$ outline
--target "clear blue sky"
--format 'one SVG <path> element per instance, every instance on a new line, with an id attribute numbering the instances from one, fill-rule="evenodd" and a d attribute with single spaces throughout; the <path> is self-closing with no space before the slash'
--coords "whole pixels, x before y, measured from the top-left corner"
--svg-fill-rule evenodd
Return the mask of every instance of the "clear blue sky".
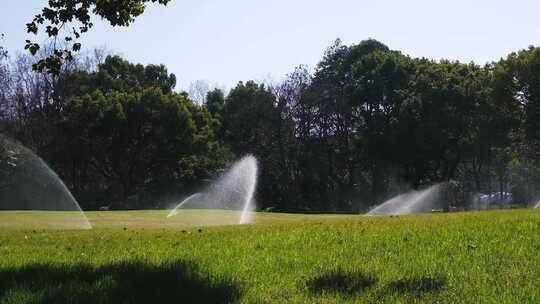
<path id="1" fill-rule="evenodd" d="M 178 77 L 178 89 L 187 88 L 191 82 L 202 79 L 230 87 L 240 80 L 272 78 L 278 80 L 301 63 L 313 68 L 322 56 L 324 49 L 339 37 L 348 45 L 370 37 L 412 56 L 437 59 L 444 58 L 481 63 L 496 60 L 510 52 L 532 45 L 540 45 L 540 0 L 515 0 L 511 1 L 491 0 L 455 0 L 451 1 L 405 0 L 336 0 L 332 1 L 310 0 L 173 0 L 168 6 L 149 5 L 145 13 L 129 28 L 113 28 L 100 21 L 82 41 L 84 47 L 105 46 L 132 61 L 143 63 L 163 63 Z M 46 4 L 47 0 L 1 0 L 0 13 L 0 31 L 6 34 L 4 45 L 13 53 L 22 50 L 26 36 L 25 23 Z"/>

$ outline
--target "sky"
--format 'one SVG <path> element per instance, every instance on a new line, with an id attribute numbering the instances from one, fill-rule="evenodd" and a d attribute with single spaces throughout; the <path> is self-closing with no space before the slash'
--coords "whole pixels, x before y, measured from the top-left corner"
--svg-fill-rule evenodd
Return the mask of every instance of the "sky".
<path id="1" fill-rule="evenodd" d="M 414 57 L 425 57 L 437 60 L 443 58 L 468 62 L 484 63 L 498 60 L 513 51 L 540 44 L 540 1 L 536 0 L 455 0 L 451 1 L 421 0 L 335 0 L 331 1 L 311 0 L 173 0 L 166 6 L 149 4 L 144 14 L 127 28 L 112 27 L 98 19 L 92 29 L 81 41 L 84 48 L 105 47 L 133 62 L 163 64 L 177 76 L 177 89 L 187 89 L 191 83 L 200 80 L 226 88 L 232 87 L 239 81 L 253 80 L 262 81 L 278 81 L 302 63 L 313 69 L 324 54 L 324 50 L 338 38 L 348 45 L 370 38 L 376 39 L 395 49 Z M 6 34 L 3 43 L 11 54 L 22 51 L 27 37 L 24 25 L 47 4 L 47 0 L 0 0 L 0 33 Z"/>

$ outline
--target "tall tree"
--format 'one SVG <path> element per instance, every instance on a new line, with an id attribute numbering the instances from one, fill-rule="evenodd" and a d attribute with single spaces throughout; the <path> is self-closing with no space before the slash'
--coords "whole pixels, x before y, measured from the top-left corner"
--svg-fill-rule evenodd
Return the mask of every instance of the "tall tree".
<path id="1" fill-rule="evenodd" d="M 73 147 L 68 151 L 64 151 L 63 159 L 71 160 L 75 174 L 71 180 L 79 192 L 88 182 L 88 174 L 91 170 L 102 177 L 106 184 L 115 185 L 121 190 L 114 193 L 121 200 L 132 194 L 136 194 L 155 183 L 187 182 L 205 176 L 193 176 L 194 172 L 182 170 L 182 158 L 190 158 L 194 155 L 202 156 L 212 151 L 213 130 L 208 112 L 202 112 L 190 106 L 190 101 L 178 94 L 164 94 L 159 88 L 150 88 L 137 92 L 124 92 L 112 91 L 106 94 L 99 91 L 73 99 L 66 108 L 65 136 L 63 145 Z"/>
<path id="2" fill-rule="evenodd" d="M 253 154 L 259 159 L 261 167 L 260 173 L 259 194 L 273 204 L 283 204 L 283 198 L 279 193 L 278 185 L 282 182 L 279 179 L 279 151 L 277 127 L 281 118 L 276 108 L 276 97 L 268 88 L 251 81 L 244 83 L 240 82 L 230 92 L 226 99 L 222 114 L 222 132 L 224 140 L 234 153 L 238 156 L 249 153 Z"/>
<path id="3" fill-rule="evenodd" d="M 532 158 L 540 161 L 540 123 L 538 119 L 540 115 L 540 48 L 531 47 L 517 53 L 513 53 L 499 63 L 498 80 L 496 88 L 497 97 L 506 103 L 513 104 L 517 107 L 523 109 L 524 119 L 524 123 L 523 127 L 525 138 L 528 142 L 529 147 L 528 152 Z"/>
<path id="4" fill-rule="evenodd" d="M 206 97 L 206 105 L 210 113 L 215 116 L 221 116 L 225 103 L 225 97 L 223 91 L 217 88 L 214 89 L 214 90 L 207 92 Z"/>
<path id="5" fill-rule="evenodd" d="M 357 208 L 359 196 L 368 201 L 379 201 L 379 196 L 384 190 L 385 179 L 384 130 L 397 96 L 397 91 L 403 83 L 406 74 L 398 62 L 403 56 L 396 52 L 392 52 L 383 44 L 375 40 L 366 40 L 357 45 L 345 46 L 338 40 L 332 47 L 328 49 L 325 56 L 318 66 L 314 76 L 312 87 L 313 105 L 318 126 L 315 130 L 319 144 L 325 148 L 320 160 L 327 167 L 326 172 L 320 173 L 321 189 L 327 188 L 326 201 L 337 200 L 341 205 L 337 208 L 344 209 Z M 371 194 L 362 193 L 366 183 L 370 184 Z M 370 172 L 369 176 L 364 176 L 362 172 Z"/>

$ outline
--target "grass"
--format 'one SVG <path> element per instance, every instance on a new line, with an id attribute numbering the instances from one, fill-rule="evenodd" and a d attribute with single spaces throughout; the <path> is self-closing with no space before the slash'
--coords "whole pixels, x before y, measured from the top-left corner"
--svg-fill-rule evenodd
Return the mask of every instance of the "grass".
<path id="1" fill-rule="evenodd" d="M 90 212 L 86 214 L 94 230 L 72 230 L 60 229 L 70 225 L 77 226 L 77 221 L 66 221 L 73 213 L 0 211 L 0 303 L 304 303 L 540 303 L 540 210 L 519 210 L 417 215 L 394 217 L 369 217 L 358 215 L 314 215 L 258 213 L 252 225 L 218 225 L 237 221 L 238 214 L 231 211 L 188 210 L 171 219 L 165 219 L 165 211 Z M 218 226 L 204 226 L 203 222 Z"/>

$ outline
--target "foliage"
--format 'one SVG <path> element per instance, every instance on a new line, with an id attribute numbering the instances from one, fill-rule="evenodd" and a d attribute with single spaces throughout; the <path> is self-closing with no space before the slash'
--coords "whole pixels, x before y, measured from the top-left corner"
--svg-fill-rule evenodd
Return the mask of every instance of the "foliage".
<path id="1" fill-rule="evenodd" d="M 509 188 L 508 162 L 502 162 L 496 157 L 501 150 L 516 141 L 511 136 L 518 130 L 520 115 L 511 99 L 503 101 L 497 90 L 499 67 L 491 65 L 481 66 L 443 60 L 439 62 L 411 58 L 389 48 L 376 40 L 366 40 L 357 45 L 343 46 L 339 40 L 326 51 L 313 76 L 300 68 L 281 85 L 267 90 L 253 82 L 241 83 L 229 93 L 222 115 L 223 140 L 237 154 L 254 153 L 261 159 L 264 170 L 259 194 L 268 205 L 287 210 L 299 209 L 332 210 L 366 210 L 370 205 L 378 203 L 403 190 L 455 179 L 465 185 L 460 204 L 465 204 L 468 196 L 477 191 L 491 192 L 493 182 L 501 185 L 497 190 Z"/>
<path id="2" fill-rule="evenodd" d="M 194 138 L 195 127 L 183 97 L 163 94 L 159 89 L 144 89 L 141 93 L 133 93 L 113 91 L 104 96 L 99 90 L 91 95 L 87 95 L 73 99 L 66 109 L 66 122 L 65 126 L 67 145 L 81 149 L 72 156 L 74 158 L 86 155 L 81 165 L 88 165 L 98 172 L 112 184 L 117 183 L 121 184 L 125 197 L 132 193 L 137 186 L 152 182 L 151 177 L 173 169 L 179 157 L 191 155 Z"/>
<path id="3" fill-rule="evenodd" d="M 538 120 L 540 113 L 540 75 L 538 71 L 540 70 L 540 48 L 530 47 L 530 48 L 511 54 L 499 64 L 499 70 L 497 86 L 498 97 L 502 99 L 507 103 L 523 109 L 523 131 L 525 138 L 528 142 L 529 146 L 528 154 L 535 160 L 540 160 L 540 124 Z"/>
<path id="4" fill-rule="evenodd" d="M 8 52 L 3 45 L 0 45 L 0 62 L 8 56 Z M 0 35 L 0 41 L 4 42 L 3 41 L 4 39 L 4 35 L 2 32 Z"/>
<path id="5" fill-rule="evenodd" d="M 64 71 L 54 82 L 47 74 L 34 74 L 28 81 L 32 86 L 15 85 L 12 95 L 7 96 L 8 102 L 16 111 L 7 111 L 6 125 L 13 127 L 12 135 L 22 139 L 23 143 L 37 150 L 39 155 L 46 159 L 69 186 L 85 208 L 96 208 L 102 205 L 113 204 L 115 208 L 151 207 L 164 202 L 164 197 L 177 195 L 179 189 L 195 187 L 202 180 L 211 177 L 228 158 L 228 154 L 218 143 L 215 137 L 219 124 L 203 105 L 196 105 L 184 95 L 173 92 L 176 79 L 174 74 L 169 74 L 163 65 L 151 65 L 132 64 L 117 56 L 107 56 L 104 60 L 95 64 L 95 70 L 78 68 Z M 134 195 L 139 198 L 127 204 L 127 198 Z M 43 78 L 49 86 L 41 87 Z M 18 116 L 9 116 L 14 112 Z"/>
<path id="6" fill-rule="evenodd" d="M 477 193 L 515 192 L 515 204 L 526 206 L 540 194 L 539 156 L 540 140 L 537 127 L 539 51 L 533 47 L 512 54 L 499 62 L 482 66 L 445 60 L 435 61 L 422 58 L 412 58 L 373 39 L 347 46 L 338 40 L 328 48 L 312 74 L 305 66 L 299 66 L 280 83 L 268 86 L 251 81 L 240 82 L 227 94 L 217 88 L 209 92 L 205 82 L 196 82 L 190 94 L 174 92 L 177 77 L 164 66 L 133 64 L 118 56 L 96 56 L 88 66 L 74 61 L 56 77 L 43 73 L 32 73 L 30 58 L 17 57 L 14 63 L 9 63 L 1 80 L 3 106 L 0 110 L 2 124 L 10 135 L 30 147 L 51 164 L 86 208 L 97 208 L 97 204 L 115 204 L 118 209 L 163 206 L 167 200 L 196 191 L 214 177 L 233 160 L 251 152 L 258 158 L 261 166 L 257 198 L 261 209 L 308 211 L 363 211 L 399 193 L 441 182 L 451 182 L 458 191 L 450 205 L 465 208 Z"/>
<path id="7" fill-rule="evenodd" d="M 99 63 L 95 72 L 80 70 L 69 71 L 60 75 L 58 81 L 56 89 L 60 97 L 68 99 L 73 96 L 79 96 L 92 93 L 97 89 L 105 93 L 112 91 L 125 91 L 140 90 L 146 88 L 155 87 L 160 89 L 165 93 L 171 93 L 176 84 L 176 77 L 173 73 L 169 74 L 167 68 L 163 65 L 155 65 L 151 64 L 144 66 L 141 64 L 134 64 L 127 61 L 118 56 L 107 56 L 103 63 Z"/>
<path id="8" fill-rule="evenodd" d="M 252 154 L 256 155 L 260 163 L 259 187 L 258 191 L 261 197 L 272 197 L 272 193 L 276 193 L 276 188 L 282 182 L 279 178 L 279 172 L 275 166 L 276 158 L 276 154 L 279 148 L 277 139 L 278 135 L 275 127 L 280 119 L 280 113 L 276 110 L 275 103 L 275 97 L 269 89 L 263 85 L 259 85 L 252 81 L 245 82 L 245 84 L 241 82 L 228 93 L 222 112 L 222 126 L 221 135 L 224 141 L 235 155 Z"/>
<path id="9" fill-rule="evenodd" d="M 210 113 L 215 116 L 220 116 L 223 110 L 225 102 L 225 99 L 224 92 L 217 88 L 207 93 L 206 98 L 206 106 Z"/>
<path id="10" fill-rule="evenodd" d="M 34 65 L 35 70 L 43 72 L 45 71 L 57 75 L 60 73 L 63 61 L 73 59 L 73 52 L 78 52 L 81 48 L 81 43 L 76 41 L 93 27 L 92 17 L 95 16 L 107 21 L 113 26 L 129 26 L 136 18 L 144 12 L 146 3 L 158 3 L 165 6 L 170 0 L 49 0 L 48 5 L 42 9 L 41 13 L 35 15 L 32 21 L 26 24 L 27 32 L 37 35 L 41 27 L 44 28 L 48 37 L 54 39 L 53 54 L 37 61 Z M 25 48 L 34 56 L 40 48 L 39 44 L 30 40 L 26 40 Z M 57 39 L 61 38 L 59 44 L 64 42 L 68 44 L 65 48 L 57 47 Z"/>

